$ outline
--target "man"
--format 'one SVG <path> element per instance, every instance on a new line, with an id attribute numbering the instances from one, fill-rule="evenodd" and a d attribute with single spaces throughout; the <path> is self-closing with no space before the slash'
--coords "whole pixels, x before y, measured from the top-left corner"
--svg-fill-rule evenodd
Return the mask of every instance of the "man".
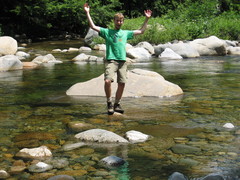
<path id="1" fill-rule="evenodd" d="M 115 112 L 124 113 L 124 111 L 121 107 L 120 102 L 124 89 L 127 78 L 127 72 L 126 53 L 126 49 L 125 47 L 128 39 L 132 39 L 134 35 L 143 34 L 146 29 L 148 21 L 151 16 L 152 12 L 151 10 L 146 10 L 144 11 L 146 18 L 141 28 L 137 30 L 121 30 L 121 26 L 123 25 L 124 19 L 123 14 L 119 13 L 115 14 L 114 19 L 114 29 L 109 29 L 100 27 L 95 25 L 90 15 L 90 7 L 86 2 L 84 5 L 84 9 L 86 13 L 89 23 L 90 27 L 94 30 L 98 32 L 100 36 L 104 38 L 106 42 L 106 58 L 104 79 L 105 83 L 104 87 L 107 100 L 108 114 L 111 115 Z M 118 86 L 115 97 L 115 101 L 114 106 L 112 105 L 111 92 L 111 84 L 113 81 L 114 74 L 117 73 L 117 80 Z"/>

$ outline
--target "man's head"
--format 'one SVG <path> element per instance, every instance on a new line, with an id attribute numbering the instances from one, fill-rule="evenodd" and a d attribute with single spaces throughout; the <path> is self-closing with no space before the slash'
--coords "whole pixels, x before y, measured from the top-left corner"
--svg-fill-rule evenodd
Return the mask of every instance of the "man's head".
<path id="1" fill-rule="evenodd" d="M 120 29 L 124 21 L 124 17 L 122 13 L 116 13 L 114 16 L 114 23 L 115 29 L 118 29 L 116 30 Z"/>

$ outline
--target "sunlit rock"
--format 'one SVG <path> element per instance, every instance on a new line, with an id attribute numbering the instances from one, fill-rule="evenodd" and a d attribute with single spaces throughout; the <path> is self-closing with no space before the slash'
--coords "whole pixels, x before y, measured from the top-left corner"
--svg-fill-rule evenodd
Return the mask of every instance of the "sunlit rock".
<path id="1" fill-rule="evenodd" d="M 150 136 L 142 133 L 138 131 L 132 130 L 131 131 L 127 131 L 126 133 L 126 137 L 129 141 L 133 143 L 144 142 L 148 140 Z"/>
<path id="2" fill-rule="evenodd" d="M 141 47 L 146 49 L 150 54 L 154 54 L 154 48 L 149 42 L 143 41 L 145 42 L 141 42 L 136 45 L 136 47 Z"/>
<path id="3" fill-rule="evenodd" d="M 56 60 L 56 59 L 52 54 L 48 54 L 44 56 L 39 55 L 41 56 L 38 56 L 31 61 L 38 64 L 47 63 L 62 63 L 62 61 Z"/>
<path id="4" fill-rule="evenodd" d="M 52 157 L 52 154 L 50 150 L 45 146 L 41 146 L 41 147 L 29 149 L 30 148 L 25 148 L 19 151 L 16 155 L 16 157 L 26 159 L 43 159 L 47 158 Z"/>
<path id="5" fill-rule="evenodd" d="M 222 126 L 225 128 L 231 129 L 235 127 L 232 123 L 227 123 Z"/>
<path id="6" fill-rule="evenodd" d="M 71 46 L 68 50 L 68 52 L 78 52 L 80 50 L 77 48 L 71 48 Z"/>
<path id="7" fill-rule="evenodd" d="M 30 54 L 27 53 L 23 51 L 18 51 L 16 54 L 17 57 L 21 60 L 23 60 L 30 57 Z"/>
<path id="8" fill-rule="evenodd" d="M 122 137 L 112 132 L 106 130 L 100 129 L 93 129 L 89 130 L 79 133 L 75 135 L 75 138 L 86 141 L 98 142 L 109 143 L 128 143 L 128 141 Z"/>
<path id="9" fill-rule="evenodd" d="M 4 36 L 0 37 L 0 56 L 3 55 L 13 55 L 17 52 L 18 46 L 17 41 L 13 38 L 9 36 Z"/>
<path id="10" fill-rule="evenodd" d="M 135 69 L 128 72 L 128 81 L 125 88 L 123 95 L 123 97 L 141 97 L 145 96 L 158 97 L 169 97 L 177 95 L 183 94 L 183 92 L 181 88 L 177 85 L 165 80 L 161 75 L 155 72 L 151 71 L 143 70 L 139 69 Z M 85 82 L 75 84 L 67 90 L 66 94 L 69 95 L 94 96 L 105 96 L 104 88 L 95 88 L 98 87 L 103 87 L 104 80 L 104 76 L 102 73 L 102 75 L 98 77 Z M 114 91 L 117 87 L 117 83 L 112 83 L 112 92 L 116 92 Z M 113 82 L 116 82 L 116 78 L 115 81 Z"/>
<path id="11" fill-rule="evenodd" d="M 9 177 L 10 176 L 9 173 L 4 170 L 0 170 L 0 177 L 1 179 L 5 179 Z"/>
<path id="12" fill-rule="evenodd" d="M 226 43 L 222 40 L 218 38 L 215 36 L 209 36 L 211 37 L 200 39 L 196 39 L 190 42 L 189 41 L 189 45 L 196 49 L 201 56 L 205 56 L 220 55 L 226 55 L 227 53 L 226 47 Z"/>
<path id="13" fill-rule="evenodd" d="M 149 51 L 142 47 L 135 47 L 137 48 L 132 48 L 127 51 L 127 57 L 134 59 L 136 59 L 136 61 L 149 61 L 151 57 L 151 53 L 150 55 Z"/>
<path id="14" fill-rule="evenodd" d="M 154 46 L 155 54 L 157 56 L 159 56 L 166 48 L 170 48 L 171 49 L 176 53 L 184 58 L 193 58 L 198 57 L 200 56 L 197 50 L 189 44 L 187 43 L 181 42 L 177 42 L 179 43 L 172 43 L 174 44 L 168 43 L 164 44 L 160 44 L 156 46 Z"/>
<path id="15" fill-rule="evenodd" d="M 92 51 L 92 49 L 88 47 L 83 46 L 79 48 L 79 51 Z"/>
<path id="16" fill-rule="evenodd" d="M 23 68 L 23 64 L 22 63 L 17 56 L 13 55 L 6 55 L 1 57 L 0 58 L 0 71 L 7 71 L 14 70 L 18 70 Z"/>
<path id="17" fill-rule="evenodd" d="M 231 47 L 227 47 L 227 50 L 228 54 L 233 55 L 240 55 L 240 47 L 233 47 L 229 46 Z"/>
<path id="18" fill-rule="evenodd" d="M 161 59 L 177 59 L 175 60 L 179 59 L 183 59 L 183 57 L 176 53 L 171 49 L 170 48 L 166 48 L 158 57 Z"/>

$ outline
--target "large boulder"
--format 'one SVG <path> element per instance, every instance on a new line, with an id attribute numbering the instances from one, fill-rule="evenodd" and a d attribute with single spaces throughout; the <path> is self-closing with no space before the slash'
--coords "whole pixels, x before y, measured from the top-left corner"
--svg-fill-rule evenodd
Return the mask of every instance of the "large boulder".
<path id="1" fill-rule="evenodd" d="M 48 63 L 55 63 L 53 64 L 57 63 L 61 63 L 63 62 L 59 60 L 55 60 L 57 59 L 51 54 L 48 54 L 44 56 L 39 55 L 41 56 L 38 56 L 31 61 L 37 64 Z"/>
<path id="2" fill-rule="evenodd" d="M 149 51 L 142 47 L 135 47 L 137 48 L 132 48 L 128 50 L 127 51 L 127 57 L 134 59 L 137 61 L 149 61 L 151 57 L 151 53 L 150 55 Z"/>
<path id="3" fill-rule="evenodd" d="M 136 47 L 142 47 L 146 49 L 146 51 L 147 49 L 150 54 L 154 54 L 154 48 L 149 42 L 143 41 L 145 42 L 141 42 L 136 45 Z"/>
<path id="4" fill-rule="evenodd" d="M 183 94 L 183 92 L 181 88 L 177 85 L 165 80 L 161 75 L 155 72 L 144 70 L 139 69 L 135 69 L 128 72 L 128 81 L 125 87 L 124 94 L 123 92 L 123 97 L 140 97 L 144 96 L 167 97 Z M 103 89 L 104 80 L 104 76 L 102 73 L 102 75 L 86 82 L 78 83 L 69 88 L 66 93 L 68 95 L 92 96 L 105 96 L 104 87 Z M 114 93 L 117 87 L 117 83 L 112 83 L 112 87 L 113 91 Z"/>
<path id="5" fill-rule="evenodd" d="M 17 56 L 13 55 L 6 55 L 1 57 L 0 58 L 0 71 L 18 70 L 23 68 L 23 64 L 22 63 Z"/>
<path id="6" fill-rule="evenodd" d="M 170 44 L 172 43 L 161 44 L 157 46 L 154 47 L 156 57 L 157 56 L 159 56 L 166 48 L 170 48 L 171 49 L 176 53 L 184 58 L 193 58 L 198 57 L 200 56 L 196 49 L 191 46 L 190 44 L 182 42 L 177 42 L 179 43 Z"/>
<path id="7" fill-rule="evenodd" d="M 196 49 L 201 56 L 205 56 L 222 55 L 226 55 L 227 53 L 226 46 L 227 46 L 226 42 L 220 39 L 215 36 L 210 36 L 210 37 L 202 39 L 197 39 L 190 42 L 189 41 L 189 45 Z"/>
<path id="8" fill-rule="evenodd" d="M 84 39 L 85 44 L 90 45 L 88 46 L 92 45 L 93 41 L 94 36 L 95 37 L 98 37 L 98 32 L 90 28 L 89 29 Z"/>
<path id="9" fill-rule="evenodd" d="M 227 47 L 227 50 L 228 54 L 233 55 L 240 55 L 240 47 L 234 47 L 231 46 Z"/>
<path id="10" fill-rule="evenodd" d="M 0 38 L 0 55 L 13 55 L 17 52 L 18 46 L 17 42 L 14 38 L 7 36 L 3 36 L 1 37 Z"/>
<path id="11" fill-rule="evenodd" d="M 170 48 L 166 48 L 158 57 L 161 59 L 175 59 L 176 60 L 183 59 L 182 56 L 181 56 L 176 53 L 171 49 Z"/>

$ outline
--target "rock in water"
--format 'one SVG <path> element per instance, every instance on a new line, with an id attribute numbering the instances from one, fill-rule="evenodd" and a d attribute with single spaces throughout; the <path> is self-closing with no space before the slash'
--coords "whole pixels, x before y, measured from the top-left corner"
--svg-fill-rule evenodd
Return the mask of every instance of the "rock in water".
<path id="1" fill-rule="evenodd" d="M 87 141 L 97 142 L 112 143 L 130 143 L 127 140 L 120 136 L 112 132 L 106 130 L 100 129 L 93 129 L 89 130 L 76 134 L 75 137 L 82 140 Z"/>
<path id="2" fill-rule="evenodd" d="M 129 141 L 133 143 L 142 142 L 144 142 L 148 140 L 149 136 L 149 135 L 144 134 L 138 131 L 132 130 L 127 132 L 126 131 L 126 136 Z"/>
<path id="3" fill-rule="evenodd" d="M 107 157 L 106 157 L 100 160 L 100 164 L 109 168 L 115 168 L 120 166 L 126 163 L 125 162 L 123 159 L 116 156 L 109 156 Z"/>
<path id="4" fill-rule="evenodd" d="M 168 179 L 169 180 L 188 180 L 183 174 L 178 172 L 174 172 Z"/>

